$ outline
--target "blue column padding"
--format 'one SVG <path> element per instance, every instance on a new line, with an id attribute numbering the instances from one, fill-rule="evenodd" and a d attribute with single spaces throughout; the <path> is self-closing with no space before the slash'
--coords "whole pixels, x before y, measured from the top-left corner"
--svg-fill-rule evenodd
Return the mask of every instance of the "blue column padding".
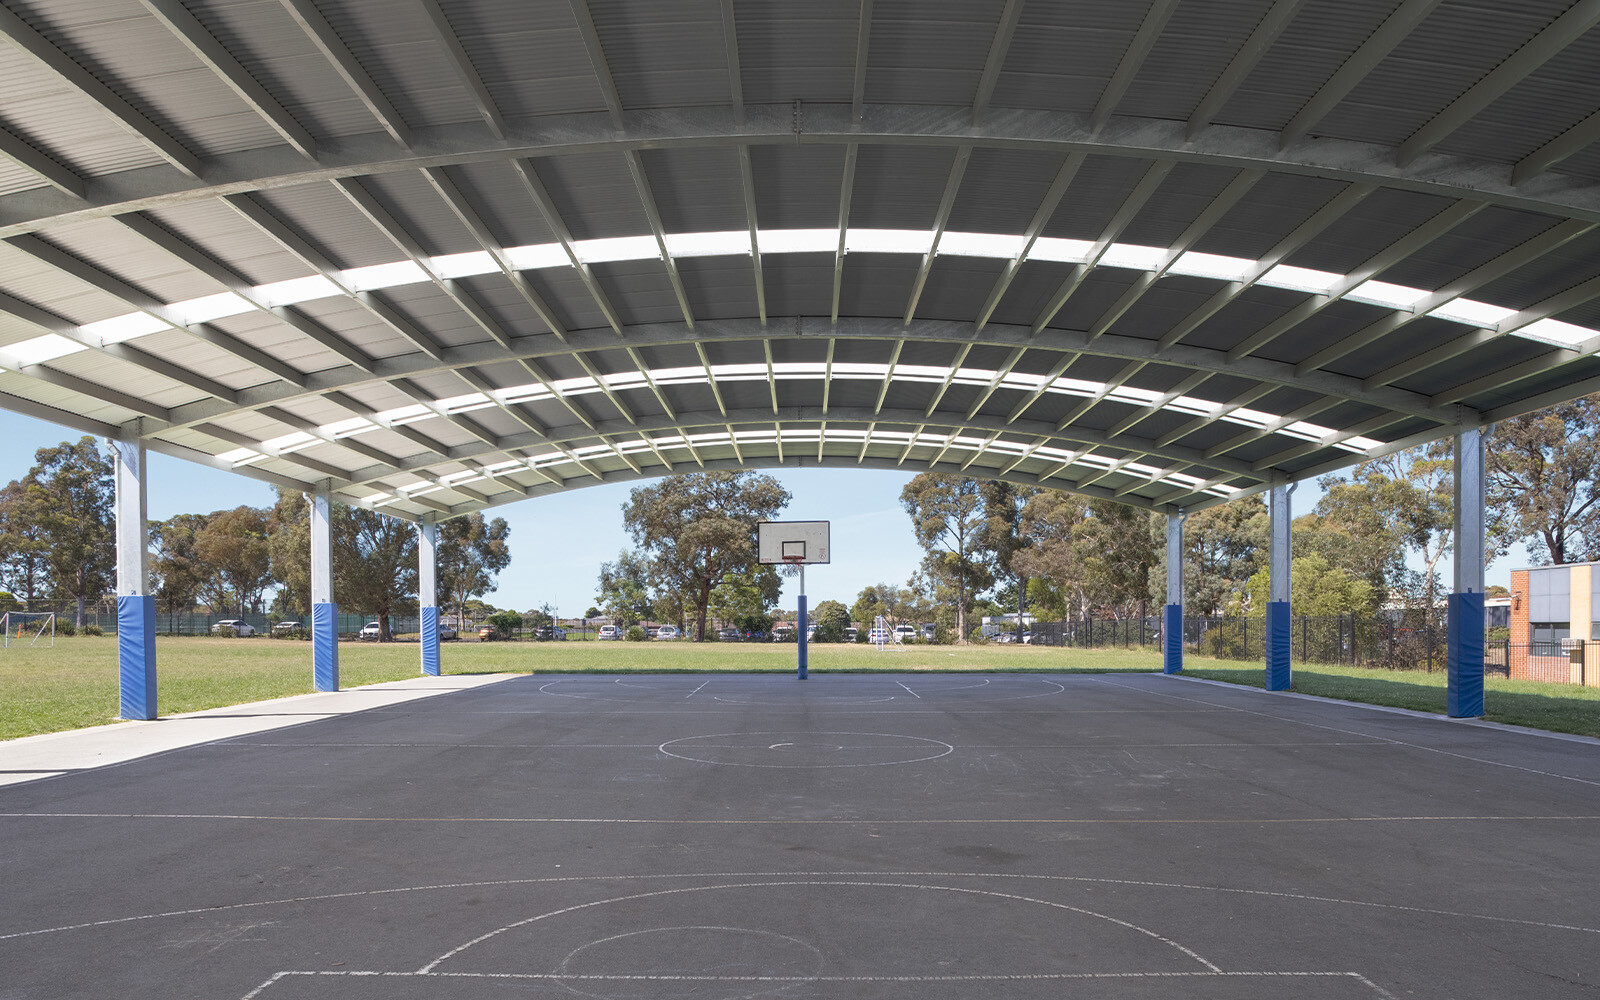
<path id="1" fill-rule="evenodd" d="M 1179 604 L 1168 604 L 1164 610 L 1163 641 L 1163 672 L 1167 674 L 1175 674 L 1182 672 L 1183 662 L 1183 606 Z"/>
<path id="2" fill-rule="evenodd" d="M 1266 612 L 1266 689 L 1270 691 L 1288 691 L 1291 685 L 1291 634 L 1290 603 L 1285 601 L 1268 602 Z"/>
<path id="3" fill-rule="evenodd" d="M 151 596 L 124 595 L 117 598 L 120 701 L 120 718 L 127 720 L 152 720 L 158 717 L 155 637 L 155 599 Z"/>
<path id="4" fill-rule="evenodd" d="M 805 595 L 799 595 L 798 600 L 798 678 L 804 680 L 808 677 L 807 654 L 807 603 Z"/>
<path id="5" fill-rule="evenodd" d="M 339 690 L 338 648 L 337 637 L 337 605 L 331 602 L 315 604 L 312 610 L 312 627 L 314 686 L 317 691 L 330 692 Z"/>
<path id="6" fill-rule="evenodd" d="M 1447 650 L 1447 715 L 1452 718 L 1477 718 L 1484 714 L 1484 596 L 1481 592 L 1453 593 L 1449 599 Z"/>
<path id="7" fill-rule="evenodd" d="M 438 608 L 434 606 L 425 606 L 420 609 L 421 613 L 421 673 L 430 676 L 440 676 L 440 653 Z"/>

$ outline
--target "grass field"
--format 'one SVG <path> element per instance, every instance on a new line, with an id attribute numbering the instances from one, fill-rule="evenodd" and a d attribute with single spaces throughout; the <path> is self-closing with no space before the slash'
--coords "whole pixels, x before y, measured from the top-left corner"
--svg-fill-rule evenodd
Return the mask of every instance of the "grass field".
<path id="1" fill-rule="evenodd" d="M 61 638 L 54 649 L 14 647 L 0 651 L 0 739 L 111 723 L 118 710 L 117 649 L 114 637 Z M 470 641 L 444 644 L 442 658 L 445 674 L 540 672 L 792 672 L 795 668 L 796 647 L 787 644 L 597 643 L 480 643 Z M 167 715 L 310 692 L 312 647 L 306 642 L 186 637 L 157 639 L 158 709 Z M 1004 645 L 958 647 L 912 646 L 901 652 L 879 652 L 869 645 L 822 645 L 810 647 L 809 668 L 815 672 L 905 671 L 1147 672 L 1161 669 L 1156 648 L 1090 650 Z M 1488 720 L 1600 737 L 1600 689 L 1490 678 L 1487 685 Z M 1423 674 L 1295 664 L 1293 690 L 1301 693 L 1439 713 L 1445 712 L 1445 674 Z M 413 643 L 341 643 L 340 685 L 350 687 L 417 676 L 420 649 Z M 1185 674 L 1259 687 L 1264 686 L 1263 664 L 1188 658 Z"/>

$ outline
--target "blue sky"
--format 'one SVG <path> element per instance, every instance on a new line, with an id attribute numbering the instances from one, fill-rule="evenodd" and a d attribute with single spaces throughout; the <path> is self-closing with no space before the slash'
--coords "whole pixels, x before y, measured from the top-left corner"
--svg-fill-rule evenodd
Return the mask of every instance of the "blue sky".
<path id="1" fill-rule="evenodd" d="M 498 589 L 484 598 L 498 606 L 524 611 L 549 603 L 563 616 L 578 617 L 595 601 L 595 584 L 600 566 L 630 544 L 619 513 L 635 483 L 598 486 L 495 508 L 489 516 L 505 517 L 511 527 L 512 563 L 500 576 Z M 910 522 L 899 503 L 899 493 L 912 474 L 879 470 L 770 470 L 794 496 L 784 518 L 831 521 L 832 564 L 807 568 L 808 603 L 832 598 L 850 605 L 861 588 L 880 582 L 904 584 L 923 556 L 912 535 Z M 149 517 L 160 520 L 179 513 L 202 513 L 244 505 L 267 507 L 274 501 L 271 488 L 258 481 L 150 452 Z M 79 432 L 0 409 L 0 484 L 26 474 L 38 449 L 83 436 Z M 1489 566 L 1486 584 L 1508 585 L 1510 568 L 1529 565 L 1521 548 Z M 1314 483 L 1305 483 L 1292 498 L 1296 515 L 1312 509 L 1319 494 Z M 786 579 L 782 607 L 791 609 L 796 605 L 797 581 Z M 1447 586 L 1451 577 L 1448 556 L 1442 568 Z"/>

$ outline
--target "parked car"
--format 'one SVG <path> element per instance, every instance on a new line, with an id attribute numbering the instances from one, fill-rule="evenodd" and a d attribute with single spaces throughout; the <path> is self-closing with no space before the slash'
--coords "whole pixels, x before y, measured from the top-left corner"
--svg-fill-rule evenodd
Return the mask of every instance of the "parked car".
<path id="1" fill-rule="evenodd" d="M 224 629 L 231 628 L 237 637 L 247 637 L 255 634 L 255 629 L 244 620 L 223 620 L 211 625 L 211 631 L 214 635 Z"/>
<path id="2" fill-rule="evenodd" d="M 459 638 L 458 630 L 442 624 L 438 626 L 438 637 L 441 641 L 450 640 L 455 640 Z"/>
<path id="3" fill-rule="evenodd" d="M 914 641 L 918 635 L 918 631 L 916 626 L 904 623 L 894 627 L 894 632 L 902 642 L 909 640 Z"/>
<path id="4" fill-rule="evenodd" d="M 305 625 L 299 621 L 282 621 L 271 626 L 271 634 L 276 635 L 285 635 L 294 631 L 305 628 Z"/>
<path id="5" fill-rule="evenodd" d="M 619 628 L 615 625 L 609 624 L 600 626 L 597 636 L 597 640 L 618 640 L 622 637 Z"/>
<path id="6" fill-rule="evenodd" d="M 771 641 L 776 642 L 787 642 L 796 641 L 796 631 L 793 625 L 787 623 L 783 623 L 774 627 L 771 636 Z"/>
<path id="7" fill-rule="evenodd" d="M 868 641 L 874 643 L 888 643 L 891 639 L 891 632 L 885 628 L 873 628 L 868 633 Z"/>
<path id="8" fill-rule="evenodd" d="M 654 637 L 659 640 L 667 640 L 680 638 L 679 632 L 675 626 L 667 625 L 659 627 Z"/>
<path id="9" fill-rule="evenodd" d="M 858 640 L 859 634 L 859 628 L 852 626 L 845 629 L 844 634 L 846 642 L 854 643 Z"/>
<path id="10" fill-rule="evenodd" d="M 505 638 L 493 625 L 486 624 L 479 629 L 477 638 L 481 641 L 493 641 Z"/>
<path id="11" fill-rule="evenodd" d="M 358 639 L 365 641 L 375 641 L 379 639 L 381 635 L 381 623 L 378 621 L 372 621 L 364 625 L 358 634 Z"/>
<path id="12" fill-rule="evenodd" d="M 936 633 L 936 623 L 922 623 L 920 627 L 920 636 L 924 641 L 931 642 L 934 640 Z"/>
<path id="13" fill-rule="evenodd" d="M 717 633 L 717 638 L 721 641 L 737 641 L 741 639 L 742 635 L 739 629 L 730 626 L 720 629 Z"/>

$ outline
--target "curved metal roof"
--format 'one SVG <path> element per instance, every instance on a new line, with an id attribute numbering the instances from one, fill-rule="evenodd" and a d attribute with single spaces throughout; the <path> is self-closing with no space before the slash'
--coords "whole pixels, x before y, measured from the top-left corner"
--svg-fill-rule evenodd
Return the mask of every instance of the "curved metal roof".
<path id="1" fill-rule="evenodd" d="M 1600 1 L 1190 0 L 1067 2 L 892 0 L 0 0 L 0 290 L 0 406 L 421 520 L 602 482 L 713 468 L 815 465 L 945 470 L 1051 486 L 1160 510 L 1195 509 L 1600 389 Z"/>

